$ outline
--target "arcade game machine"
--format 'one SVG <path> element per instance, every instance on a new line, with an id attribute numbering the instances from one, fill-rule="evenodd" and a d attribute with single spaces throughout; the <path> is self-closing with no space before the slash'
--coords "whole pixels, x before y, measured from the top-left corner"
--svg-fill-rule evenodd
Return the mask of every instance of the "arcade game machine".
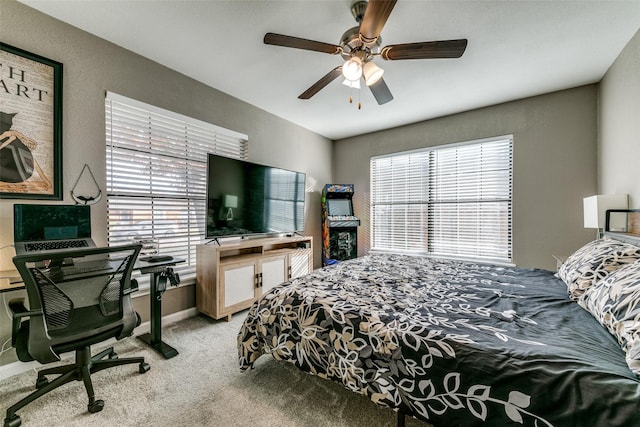
<path id="1" fill-rule="evenodd" d="M 323 189 L 321 202 L 323 227 L 322 232 L 323 245 L 322 254 L 323 266 L 332 265 L 342 260 L 352 259 L 357 257 L 357 228 L 361 221 L 354 216 L 352 200 L 354 192 L 354 184 L 327 184 Z"/>

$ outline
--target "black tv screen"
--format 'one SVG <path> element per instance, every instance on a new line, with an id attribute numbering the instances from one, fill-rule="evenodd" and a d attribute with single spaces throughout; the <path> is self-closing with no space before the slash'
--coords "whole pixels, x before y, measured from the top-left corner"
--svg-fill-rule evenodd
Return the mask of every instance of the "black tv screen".
<path id="1" fill-rule="evenodd" d="M 230 236 L 245 236 L 255 234 L 271 234 L 299 232 L 304 230 L 305 174 L 212 154 L 208 154 L 207 189 L 206 238 L 214 238 Z"/>

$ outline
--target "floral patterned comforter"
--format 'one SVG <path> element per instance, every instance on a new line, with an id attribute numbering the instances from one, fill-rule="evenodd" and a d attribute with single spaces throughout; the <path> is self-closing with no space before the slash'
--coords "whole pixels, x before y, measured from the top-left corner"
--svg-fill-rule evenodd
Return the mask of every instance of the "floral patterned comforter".
<path id="1" fill-rule="evenodd" d="M 275 359 L 287 361 L 312 374 L 339 382 L 352 391 L 366 395 L 375 403 L 403 411 L 439 426 L 503 425 L 560 426 L 638 426 L 640 422 L 640 380 L 629 370 L 619 344 L 590 314 L 568 298 L 566 286 L 549 271 L 510 268 L 427 258 L 385 254 L 367 256 L 321 269 L 272 289 L 252 306 L 238 336 L 239 363 L 242 370 L 249 369 L 261 354 L 271 354 Z"/>

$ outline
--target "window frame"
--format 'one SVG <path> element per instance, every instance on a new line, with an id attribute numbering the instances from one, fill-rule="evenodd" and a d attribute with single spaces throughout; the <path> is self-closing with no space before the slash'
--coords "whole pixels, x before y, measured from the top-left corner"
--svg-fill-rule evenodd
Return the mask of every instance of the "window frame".
<path id="1" fill-rule="evenodd" d="M 371 252 L 391 252 L 513 265 L 513 135 L 510 134 L 375 156 L 370 158 L 370 230 Z M 458 247 L 437 244 L 451 237 L 435 230 L 438 216 L 434 212 L 447 205 L 450 211 L 457 212 L 459 223 L 445 222 L 452 214 L 446 215 L 439 229 L 455 230 L 460 225 L 490 226 L 491 230 L 468 230 L 463 227 L 458 230 Z M 469 197 L 469 173 L 474 173 L 474 165 L 470 162 L 472 150 L 482 150 L 485 157 L 502 164 L 487 164 L 476 159 L 479 176 L 483 179 L 475 200 Z M 452 165 L 463 168 L 463 172 L 455 172 L 455 167 L 444 171 L 453 173 L 439 183 L 438 166 L 435 157 L 446 152 L 454 153 L 460 159 L 449 160 Z M 473 221 L 464 218 L 464 210 L 475 204 L 478 212 L 492 208 L 494 217 L 483 215 L 488 221 Z M 491 233 L 499 232 L 500 245 L 496 246 Z M 477 244 L 473 250 L 465 250 L 461 247 L 470 242 Z M 436 199 L 439 190 L 451 198 Z M 494 153 L 486 151 L 493 148 L 505 150 Z M 394 159 L 399 165 L 393 165 Z"/>

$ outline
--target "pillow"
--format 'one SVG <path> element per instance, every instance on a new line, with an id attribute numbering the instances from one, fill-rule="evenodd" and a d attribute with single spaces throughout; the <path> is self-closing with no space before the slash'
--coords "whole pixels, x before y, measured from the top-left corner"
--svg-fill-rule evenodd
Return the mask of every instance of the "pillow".
<path id="1" fill-rule="evenodd" d="M 640 376 L 640 261 L 620 268 L 596 285 L 587 290 L 577 302 L 587 310 L 616 337 L 626 354 L 626 360 L 631 370 Z"/>
<path id="2" fill-rule="evenodd" d="M 570 298 L 576 300 L 589 288 L 622 266 L 634 262 L 640 258 L 640 247 L 608 238 L 589 242 L 569 256 L 560 268 L 557 274 L 567 285 Z"/>

